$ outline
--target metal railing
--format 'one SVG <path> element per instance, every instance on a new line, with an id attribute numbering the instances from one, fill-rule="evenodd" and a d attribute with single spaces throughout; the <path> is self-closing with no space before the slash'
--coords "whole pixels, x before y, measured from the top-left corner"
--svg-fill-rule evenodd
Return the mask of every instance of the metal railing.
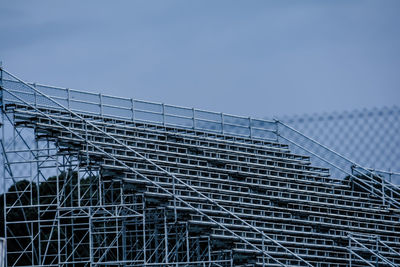
<path id="1" fill-rule="evenodd" d="M 3 94 L 3 100 L 15 103 L 21 103 L 21 101 L 31 104 L 39 108 L 51 108 L 60 109 L 60 106 L 48 100 L 39 93 L 40 92 L 67 108 L 68 110 L 82 114 L 97 115 L 107 118 L 121 119 L 166 126 L 179 127 L 216 133 L 245 137 L 272 140 L 276 140 L 276 130 L 274 121 L 259 119 L 203 110 L 199 109 L 146 101 L 129 98 L 118 97 L 65 88 L 55 87 L 46 85 L 31 83 L 25 83 L 38 91 L 26 90 L 19 80 L 3 79 L 3 86 L 8 89 Z M 11 93 L 17 95 L 21 100 L 14 97 Z"/>
<path id="2" fill-rule="evenodd" d="M 368 236 L 351 233 L 348 233 L 347 236 L 349 240 L 349 245 L 347 248 L 350 254 L 355 256 L 362 261 L 368 265 L 373 267 L 378 265 L 379 261 L 393 267 L 398 266 L 382 255 L 380 253 L 379 244 L 383 245 L 386 248 L 398 255 L 400 254 L 392 248 L 386 245 L 386 244 L 379 240 L 379 236 Z M 361 248 L 368 252 L 376 257 L 376 261 L 374 265 L 369 261 L 357 253 L 356 250 Z M 366 238 L 375 242 L 375 251 L 369 248 L 359 240 L 356 237 L 360 239 L 365 239 Z M 352 261 L 350 257 L 349 262 L 350 267 L 352 262 Z"/>
<path id="3" fill-rule="evenodd" d="M 277 124 L 277 129 L 278 141 L 291 145 L 291 150 L 297 153 L 311 155 L 313 164 L 320 164 L 329 168 L 331 175 L 336 176 L 336 179 L 331 179 L 337 183 L 342 183 L 343 179 L 349 179 L 351 183 L 355 183 L 363 190 L 382 200 L 383 205 L 390 204 L 395 208 L 400 209 L 400 190 L 398 186 L 391 183 L 387 177 L 382 176 L 383 172 L 382 171 L 380 177 L 377 172 L 361 166 L 349 159 L 293 128 L 285 123 L 278 120 L 275 120 Z M 390 173 L 390 175 L 399 175 L 395 173 Z"/>

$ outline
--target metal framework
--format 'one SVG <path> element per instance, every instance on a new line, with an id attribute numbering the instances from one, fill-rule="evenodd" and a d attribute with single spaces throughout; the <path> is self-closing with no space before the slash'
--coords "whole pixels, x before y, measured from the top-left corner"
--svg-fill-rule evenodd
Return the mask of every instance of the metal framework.
<path id="1" fill-rule="evenodd" d="M 2 68 L 0 76 L 2 116 L 2 131 L 1 148 L 3 165 L 4 227 L 7 244 L 7 266 L 328 266 L 398 266 L 400 243 L 400 190 L 382 175 L 358 165 L 278 120 L 269 121 L 91 93 L 75 90 L 27 83 Z M 311 159 L 324 163 L 323 168 L 311 165 Z M 376 242 L 371 248 L 370 238 L 361 237 L 373 234 Z M 300 154 L 293 154 L 290 149 L 302 150 Z M 339 176 L 331 178 L 332 170 Z"/>

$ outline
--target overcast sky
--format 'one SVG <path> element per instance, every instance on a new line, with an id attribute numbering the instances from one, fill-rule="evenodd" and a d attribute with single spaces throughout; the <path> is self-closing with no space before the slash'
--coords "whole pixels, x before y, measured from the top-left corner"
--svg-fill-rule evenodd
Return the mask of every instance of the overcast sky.
<path id="1" fill-rule="evenodd" d="M 3 1 L 0 7 L 0 59 L 7 70 L 28 81 L 140 99 L 256 117 L 265 117 L 320 112 L 325 112 L 398 105 L 400 100 L 400 1 L 221 1 L 98 1 L 38 1 Z"/>

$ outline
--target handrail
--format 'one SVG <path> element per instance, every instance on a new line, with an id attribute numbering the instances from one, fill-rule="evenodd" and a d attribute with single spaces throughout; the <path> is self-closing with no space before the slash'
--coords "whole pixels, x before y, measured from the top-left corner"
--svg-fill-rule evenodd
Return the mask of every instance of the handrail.
<path id="1" fill-rule="evenodd" d="M 351 232 L 346 233 L 352 236 L 352 237 L 356 236 L 362 238 L 367 238 L 365 237 L 371 238 L 376 240 L 384 246 L 399 256 L 400 256 L 400 252 L 398 252 L 381 240 L 380 239 L 378 235 L 369 235 L 357 233 Z"/>
<path id="2" fill-rule="evenodd" d="M 359 186 L 365 190 L 380 198 L 385 202 L 387 199 L 391 200 L 391 204 L 397 208 L 400 208 L 400 202 L 388 195 L 384 193 L 381 195 L 375 192 L 375 191 L 379 190 L 368 184 L 363 180 L 333 163 L 330 161 L 325 159 L 301 145 L 295 141 L 282 134 L 282 131 L 277 130 L 277 136 L 282 138 L 322 160 L 330 165 L 336 169 L 348 175 L 353 179 L 360 183 Z M 372 179 L 374 173 L 361 166 L 360 166 L 344 156 L 333 150 L 327 147 L 315 140 L 309 137 L 295 129 L 283 122 L 276 119 L 275 120 L 276 123 L 283 126 L 306 139 L 307 140 L 328 151 L 343 160 L 344 160 L 352 166 L 356 166 L 370 174 L 370 176 L 363 174 L 367 177 L 374 183 L 378 186 L 382 186 L 382 184 L 377 182 Z M 388 184 L 388 186 L 384 187 L 396 195 L 400 194 L 393 189 L 399 187 L 387 181 L 385 181 L 384 184 Z M 366 189 L 369 187 L 371 189 Z"/>
<path id="3" fill-rule="evenodd" d="M 317 154 L 313 152 L 301 145 L 292 140 L 281 135 L 279 136 L 291 143 L 302 149 L 308 153 L 314 156 L 328 164 L 341 171 L 348 174 L 350 176 L 360 181 L 360 182 L 365 184 L 365 182 L 361 180 L 357 177 L 349 173 L 340 167 L 333 163 L 323 158 Z M 379 198 L 382 198 L 383 201 L 384 199 L 383 195 L 376 194 L 376 193 L 367 188 L 369 185 L 364 186 L 360 184 L 359 185 L 359 186 L 368 192 L 369 192 L 375 195 Z M 400 203 L 399 206 L 400 208 Z"/>
<path id="4" fill-rule="evenodd" d="M 378 174 L 383 174 L 400 176 L 400 173 L 388 171 L 378 170 L 370 168 L 366 168 L 358 165 L 354 165 L 352 168 L 361 174 L 364 174 L 360 172 L 362 171 L 357 170 L 357 168 L 367 172 L 373 175 L 374 177 L 381 178 L 385 183 L 386 184 L 390 186 L 388 189 L 394 190 L 393 188 L 399 190 L 399 192 L 393 192 L 400 196 L 400 187 L 399 186 L 392 183 L 380 175 Z"/>
<path id="5" fill-rule="evenodd" d="M 158 124 L 176 125 L 184 128 L 209 131 L 209 132 L 225 134 L 227 133 L 249 138 L 276 140 L 275 129 L 268 126 L 275 123 L 273 120 L 259 119 L 200 109 L 147 101 L 130 98 L 119 97 L 103 94 L 94 93 L 86 91 L 57 87 L 35 83 L 24 82 L 26 86 L 34 87 L 39 91 L 38 87 L 45 91 L 51 89 L 57 90 L 56 95 L 46 95 L 52 98 L 71 104 L 81 104 L 86 105 L 82 110 L 70 109 L 83 113 L 93 114 L 93 108 L 99 109 L 99 113 L 106 117 L 115 117 L 115 111 L 119 111 L 119 116 L 126 119 L 146 121 Z M 11 83 L 21 83 L 21 80 L 17 81 L 3 78 L 3 81 Z M 19 92 L 14 89 L 8 89 L 11 91 L 29 95 L 29 92 Z M 146 119 L 135 117 L 140 115 L 146 117 Z M 11 76 L 8 72 L 3 69 L 3 71 Z M 78 95 L 83 97 L 83 99 L 79 99 Z M 232 128 L 240 131 L 232 131 Z M 35 98 L 34 94 L 30 94 Z M 266 136 L 272 136 L 271 138 Z"/>
<path id="6" fill-rule="evenodd" d="M 363 180 L 362 177 L 366 177 L 370 179 L 368 180 L 373 182 L 374 186 L 370 185 L 370 187 L 373 191 L 377 191 L 376 195 L 381 195 L 381 199 L 382 197 L 384 204 L 387 199 L 389 199 L 396 204 L 400 205 L 400 202 L 396 200 L 400 198 L 400 188 L 386 181 L 385 181 L 384 177 L 379 176 L 375 171 L 370 171 L 369 169 L 369 173 L 371 173 L 371 176 L 369 176 L 358 169 L 358 168 L 362 169 L 364 168 L 360 167 L 354 166 L 356 167 L 352 167 L 352 170 L 358 173 L 361 177 L 360 179 Z M 385 193 L 386 189 L 390 191 L 390 195 Z M 375 180 L 374 178 L 378 178 L 381 179 L 381 182 Z M 397 195 L 397 199 L 393 197 Z M 358 178 L 360 177 L 355 176 Z"/>
<path id="7" fill-rule="evenodd" d="M 110 138 L 152 165 L 196 193 L 203 198 L 216 206 L 236 219 L 237 219 L 250 228 L 265 237 L 269 241 L 280 247 L 293 256 L 304 263 L 308 266 L 313 266 L 298 255 L 290 250 L 255 227 L 217 203 L 217 202 L 206 196 L 171 173 L 158 165 L 151 160 L 144 156 L 113 136 L 98 127 L 78 114 L 67 108 L 50 97 L 36 89 L 36 88 L 23 81 L 14 75 L 5 70 L 0 68 L 0 71 L 2 71 L 9 75 L 42 96 L 51 101 L 72 115 L 78 118 L 83 122 Z M 218 222 L 208 215 L 188 203 L 184 200 L 145 176 L 111 154 L 107 152 L 90 141 L 82 137 L 78 134 L 66 127 L 50 116 L 41 111 L 36 107 L 30 104 L 7 89 L 3 88 L 5 90 L 16 98 L 35 110 L 42 115 L 53 121 L 57 124 L 71 133 L 97 149 L 120 164 L 160 189 L 198 213 L 206 217 L 215 224 L 224 229 L 239 239 L 275 261 L 282 266 L 286 266 L 266 252 L 263 251 L 253 244 Z"/>
<path id="8" fill-rule="evenodd" d="M 382 244 L 383 246 L 387 248 L 394 253 L 399 256 L 400 256 L 400 253 L 395 250 L 391 247 L 386 244 L 382 241 L 378 239 L 378 242 Z"/>
<path id="9" fill-rule="evenodd" d="M 365 263 L 372 267 L 376 267 L 376 266 L 372 264 L 368 261 L 363 258 L 355 252 L 349 248 L 346 248 L 346 249 L 349 253 L 354 254 L 354 255 Z"/>
<path id="10" fill-rule="evenodd" d="M 324 145 L 312 138 L 297 130 L 285 123 L 277 119 L 275 119 L 276 124 L 280 124 L 285 127 L 304 137 L 305 138 L 310 141 L 325 149 L 348 162 L 355 166 L 356 166 L 361 169 L 372 174 L 373 174 L 373 171 L 381 172 L 384 173 L 400 175 L 400 173 L 387 171 L 381 170 L 370 170 L 356 163 L 339 153 L 328 147 Z M 394 184 L 387 181 L 385 182 L 396 188 L 399 188 L 399 186 Z M 282 136 L 281 135 L 278 131 L 278 136 Z"/>
<path id="11" fill-rule="evenodd" d="M 397 267 L 397 266 L 393 264 L 394 263 L 390 261 L 381 255 L 376 253 L 372 250 L 367 247 L 363 244 L 351 236 L 351 234 L 348 234 L 347 237 L 362 247 L 367 250 L 374 255 L 386 263 L 393 267 Z"/>

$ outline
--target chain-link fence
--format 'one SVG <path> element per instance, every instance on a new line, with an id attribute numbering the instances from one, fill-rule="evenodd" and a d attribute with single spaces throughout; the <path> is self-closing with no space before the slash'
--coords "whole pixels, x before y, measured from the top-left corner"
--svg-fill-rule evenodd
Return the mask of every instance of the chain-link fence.
<path id="1" fill-rule="evenodd" d="M 396 106 L 390 107 L 366 109 L 347 112 L 328 113 L 308 115 L 288 116 L 281 118 L 285 122 L 304 134 L 348 158 L 360 165 L 372 169 L 396 172 L 400 172 L 400 108 Z"/>

